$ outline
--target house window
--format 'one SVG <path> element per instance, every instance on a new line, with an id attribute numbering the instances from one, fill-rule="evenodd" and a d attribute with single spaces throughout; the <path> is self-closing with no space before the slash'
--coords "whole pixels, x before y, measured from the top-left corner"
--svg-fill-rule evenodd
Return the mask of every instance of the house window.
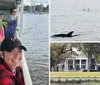
<path id="1" fill-rule="evenodd" d="M 81 65 L 81 69 L 84 70 L 86 70 L 86 65 Z"/>
<path id="2" fill-rule="evenodd" d="M 90 65 L 91 70 L 95 70 L 95 66 L 96 64 L 95 59 L 91 59 L 91 67 Z"/>
<path id="3" fill-rule="evenodd" d="M 75 60 L 75 64 L 80 64 L 80 61 L 79 60 Z"/>
<path id="4" fill-rule="evenodd" d="M 68 70 L 73 70 L 73 65 L 68 65 Z"/>
<path id="5" fill-rule="evenodd" d="M 73 64 L 73 60 L 68 60 L 68 64 Z"/>
<path id="6" fill-rule="evenodd" d="M 86 60 L 81 60 L 81 64 L 86 64 Z"/>
<path id="7" fill-rule="evenodd" d="M 75 69 L 78 70 L 80 70 L 80 65 L 75 65 Z"/>
<path id="8" fill-rule="evenodd" d="M 68 70 L 73 70 L 73 60 L 68 60 Z"/>
<path id="9" fill-rule="evenodd" d="M 63 64 L 62 67 L 62 71 L 64 71 L 65 66 Z"/>
<path id="10" fill-rule="evenodd" d="M 91 70 L 95 70 L 95 65 L 91 65 Z"/>
<path id="11" fill-rule="evenodd" d="M 80 60 L 75 60 L 75 70 L 80 70 Z"/>

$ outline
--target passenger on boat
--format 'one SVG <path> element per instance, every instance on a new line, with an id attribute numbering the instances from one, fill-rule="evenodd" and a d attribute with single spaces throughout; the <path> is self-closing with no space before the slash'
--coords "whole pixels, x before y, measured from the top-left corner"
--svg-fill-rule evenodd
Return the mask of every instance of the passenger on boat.
<path id="1" fill-rule="evenodd" d="M 0 59 L 0 85 L 25 85 L 24 82 L 24 80 L 21 66 L 22 54 L 22 49 L 26 51 L 28 50 L 22 45 L 22 44 L 19 39 L 18 39 L 14 37 L 12 38 L 5 38 L 1 44 L 2 57 Z"/>
<path id="2" fill-rule="evenodd" d="M 2 23 L 3 15 L 4 14 L 3 11 L 0 11 L 0 46 L 2 41 L 3 41 L 5 37 L 4 28 Z"/>
<path id="3" fill-rule="evenodd" d="M 11 16 L 10 14 L 10 20 L 9 18 L 8 23 L 6 29 L 6 37 L 16 37 L 17 36 L 16 31 L 17 24 L 18 18 L 16 14 L 16 12 L 17 12 L 15 7 L 14 7 L 12 8 L 11 8 L 10 12 Z"/>
<path id="4" fill-rule="evenodd" d="M 16 7 L 12 7 L 14 8 L 11 8 L 10 12 L 11 16 L 10 14 L 10 20 L 18 20 L 18 16 L 16 15 L 17 11 Z"/>

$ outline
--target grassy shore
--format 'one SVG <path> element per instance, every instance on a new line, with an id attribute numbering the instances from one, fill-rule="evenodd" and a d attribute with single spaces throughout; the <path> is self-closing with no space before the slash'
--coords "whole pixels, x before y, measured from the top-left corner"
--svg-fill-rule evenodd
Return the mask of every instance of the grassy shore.
<path id="1" fill-rule="evenodd" d="M 50 83 L 50 85 L 100 85 L 100 83 L 96 82 L 92 82 L 82 83 L 75 83 L 71 82 L 73 83 Z"/>
<path id="2" fill-rule="evenodd" d="M 50 72 L 50 76 L 53 77 L 53 76 L 56 77 L 100 77 L 100 72 Z"/>
<path id="3" fill-rule="evenodd" d="M 100 77 L 100 72 L 50 72 L 50 76 L 53 77 L 73 77 L 71 78 L 76 77 Z M 92 81 L 94 82 L 85 82 L 77 83 L 73 82 L 69 83 L 52 83 L 49 85 L 100 85 L 100 82 L 96 82 Z"/>

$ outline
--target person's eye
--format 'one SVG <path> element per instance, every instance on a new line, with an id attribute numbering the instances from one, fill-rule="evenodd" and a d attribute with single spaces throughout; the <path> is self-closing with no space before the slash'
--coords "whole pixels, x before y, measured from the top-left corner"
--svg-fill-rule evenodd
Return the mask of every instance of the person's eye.
<path id="1" fill-rule="evenodd" d="M 22 50 L 18 51 L 21 52 L 22 52 Z"/>
<path id="2" fill-rule="evenodd" d="M 14 50 L 13 52 L 12 50 L 12 54 L 15 54 Z"/>

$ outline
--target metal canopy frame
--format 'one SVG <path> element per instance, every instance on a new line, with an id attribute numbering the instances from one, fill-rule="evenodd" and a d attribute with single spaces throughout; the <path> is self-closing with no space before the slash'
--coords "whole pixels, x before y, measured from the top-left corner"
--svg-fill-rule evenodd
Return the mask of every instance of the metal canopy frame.
<path id="1" fill-rule="evenodd" d="M 0 0 L 0 9 L 4 9 L 2 10 L 7 9 L 8 10 L 12 8 L 15 4 L 16 0 Z"/>

